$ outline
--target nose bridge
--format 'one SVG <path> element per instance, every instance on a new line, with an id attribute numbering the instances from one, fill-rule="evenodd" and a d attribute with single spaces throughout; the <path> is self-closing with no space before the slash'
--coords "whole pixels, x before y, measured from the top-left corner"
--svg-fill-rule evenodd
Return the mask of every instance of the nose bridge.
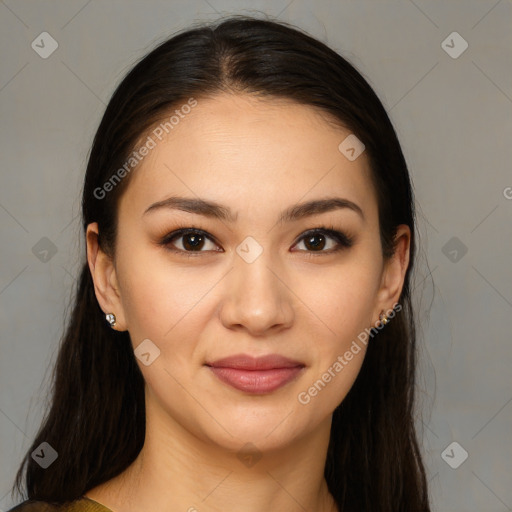
<path id="1" fill-rule="evenodd" d="M 278 276 L 282 273 L 276 264 L 277 260 L 271 252 L 252 237 L 247 237 L 237 247 L 234 255 L 233 268 L 229 275 L 228 287 L 222 312 L 222 319 L 226 326 L 241 325 L 254 333 L 263 331 L 276 326 L 288 326 L 293 318 L 293 312 L 290 295 Z"/>
<path id="2" fill-rule="evenodd" d="M 255 247 L 245 243 L 240 245 L 237 249 L 237 256 L 234 262 L 234 278 L 236 278 L 241 286 L 252 290 L 253 294 L 263 294 L 268 295 L 267 299 L 276 300 L 276 296 L 279 292 L 276 281 L 276 263 L 275 258 L 270 254 L 270 250 L 266 249 L 257 250 Z M 247 250 L 247 245 L 249 245 L 249 250 Z"/>

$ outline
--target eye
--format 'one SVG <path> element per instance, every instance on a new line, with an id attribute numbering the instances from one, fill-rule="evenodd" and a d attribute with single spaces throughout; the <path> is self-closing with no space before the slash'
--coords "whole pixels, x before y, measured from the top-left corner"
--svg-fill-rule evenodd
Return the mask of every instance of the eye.
<path id="1" fill-rule="evenodd" d="M 208 233 L 201 229 L 189 227 L 190 228 L 181 228 L 170 233 L 161 240 L 159 244 L 173 252 L 185 254 L 188 256 L 195 256 L 200 254 L 193 254 L 212 251 L 223 252 Z M 352 246 L 354 240 L 349 236 L 337 230 L 322 227 L 310 230 L 303 234 L 293 247 L 295 247 L 303 242 L 305 249 L 298 249 L 302 252 L 315 253 L 333 253 Z M 209 243 L 211 244 L 208 250 Z"/>
<path id="2" fill-rule="evenodd" d="M 208 246 L 209 241 L 213 247 L 210 250 L 221 252 L 215 249 L 216 245 L 213 241 L 212 237 L 206 234 L 203 230 L 192 228 L 182 228 L 166 235 L 160 243 L 162 245 L 169 248 L 173 252 L 189 253 L 198 252 L 207 252 L 203 248 Z"/>
<path id="3" fill-rule="evenodd" d="M 353 244 L 353 239 L 349 236 L 337 230 L 323 227 L 319 228 L 316 228 L 307 232 L 301 236 L 297 245 L 303 243 L 307 252 L 327 253 L 331 253 L 339 251 L 345 248 L 350 248 Z M 331 243 L 327 242 L 330 238 Z M 323 250 L 327 247 L 328 250 Z"/>

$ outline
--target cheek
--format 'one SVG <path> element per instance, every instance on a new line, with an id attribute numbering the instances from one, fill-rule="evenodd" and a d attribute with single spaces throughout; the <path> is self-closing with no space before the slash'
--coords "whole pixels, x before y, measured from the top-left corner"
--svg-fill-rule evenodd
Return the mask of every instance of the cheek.
<path id="1" fill-rule="evenodd" d="M 364 337 L 365 330 L 371 327 L 372 316 L 378 279 L 378 267 L 374 264 L 361 264 L 362 259 L 332 269 L 322 275 L 318 271 L 314 277 L 301 272 L 298 284 L 301 298 L 305 306 L 303 324 L 309 324 L 309 331 L 314 339 L 314 349 L 310 379 L 302 390 L 303 394 L 298 397 L 300 403 L 315 403 L 317 407 L 333 410 L 344 398 L 356 379 L 364 359 L 367 347 Z M 313 324 L 319 325 L 315 330 Z"/>
<path id="2" fill-rule="evenodd" d="M 370 265 L 362 265 L 354 260 L 354 263 L 348 262 L 325 271 L 311 269 L 307 272 L 297 272 L 297 286 L 298 294 L 305 307 L 305 311 L 309 310 L 312 318 L 320 320 L 325 329 L 325 333 L 336 340 L 335 346 L 342 343 L 352 336 L 356 335 L 370 324 L 378 284 L 377 277 L 377 269 Z"/>
<path id="3" fill-rule="evenodd" d="M 214 286 L 216 280 L 211 270 L 195 268 L 174 264 L 166 260 L 165 255 L 145 254 L 134 254 L 120 266 L 120 272 L 123 276 L 122 283 L 122 299 L 129 331 L 135 343 L 140 339 L 148 338 L 153 340 L 162 342 L 173 337 L 174 333 L 179 331 L 181 325 L 187 323 L 188 315 L 193 314 L 206 292 Z"/>

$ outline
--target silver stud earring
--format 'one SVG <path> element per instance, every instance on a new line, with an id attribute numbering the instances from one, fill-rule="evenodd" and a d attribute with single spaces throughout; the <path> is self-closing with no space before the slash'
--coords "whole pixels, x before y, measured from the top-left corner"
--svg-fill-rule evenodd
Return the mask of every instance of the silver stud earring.
<path id="1" fill-rule="evenodd" d="M 106 314 L 106 319 L 112 328 L 116 325 L 116 319 L 115 314 L 111 313 L 107 313 L 109 314 Z"/>

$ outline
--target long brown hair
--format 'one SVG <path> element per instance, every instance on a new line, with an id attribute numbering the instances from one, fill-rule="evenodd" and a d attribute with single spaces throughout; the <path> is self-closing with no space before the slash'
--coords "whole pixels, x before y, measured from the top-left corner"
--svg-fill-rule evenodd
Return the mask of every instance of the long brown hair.
<path id="1" fill-rule="evenodd" d="M 82 199 L 83 229 L 91 222 L 99 222 L 99 244 L 106 253 L 115 254 L 118 200 L 129 181 L 128 175 L 103 197 L 97 192 L 122 166 L 151 126 L 187 99 L 209 96 L 222 91 L 233 91 L 288 99 L 320 109 L 356 135 L 364 143 L 371 167 L 371 176 L 377 193 L 381 244 L 384 258 L 392 256 L 397 225 L 406 223 L 411 231 L 410 262 L 399 301 L 403 310 L 370 341 L 360 373 L 347 396 L 334 412 L 325 475 L 329 489 L 342 512 L 429 512 L 429 506 L 425 471 L 414 427 L 416 347 L 416 332 L 411 299 L 410 282 L 416 247 L 414 198 L 407 167 L 397 136 L 384 107 L 366 80 L 348 61 L 322 43 L 295 28 L 281 23 L 244 17 L 232 17 L 219 23 L 192 28 L 165 41 L 138 62 L 119 84 L 108 105 L 94 139 L 87 166 Z M 145 434 L 144 379 L 137 365 L 128 333 L 114 331 L 109 327 L 97 301 L 85 256 L 71 316 L 61 343 L 53 377 L 50 408 L 17 473 L 14 486 L 22 496 L 23 477 L 27 498 L 58 504 L 75 500 L 92 488 L 120 474 L 134 461 L 143 446 Z M 47 442 L 58 451 L 58 460 L 44 470 L 29 455 L 43 442 Z"/>

